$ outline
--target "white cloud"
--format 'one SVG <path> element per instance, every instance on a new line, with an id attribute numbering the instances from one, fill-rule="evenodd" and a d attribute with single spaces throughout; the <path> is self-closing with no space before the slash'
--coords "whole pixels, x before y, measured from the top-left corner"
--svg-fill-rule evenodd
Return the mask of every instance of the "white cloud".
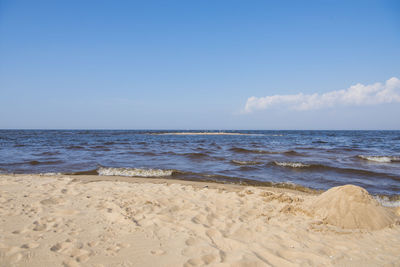
<path id="1" fill-rule="evenodd" d="M 276 95 L 261 97 L 253 97 L 248 98 L 243 112 L 248 113 L 258 110 L 268 109 L 274 107 L 288 108 L 296 110 L 313 110 L 338 106 L 355 106 L 376 105 L 386 103 L 391 103 L 400 102 L 400 80 L 395 77 L 388 79 L 384 84 L 380 83 L 377 83 L 369 85 L 364 85 L 359 83 L 344 90 L 333 91 L 321 94 L 316 93 L 312 94 L 304 94 L 302 93 L 290 95 Z"/>

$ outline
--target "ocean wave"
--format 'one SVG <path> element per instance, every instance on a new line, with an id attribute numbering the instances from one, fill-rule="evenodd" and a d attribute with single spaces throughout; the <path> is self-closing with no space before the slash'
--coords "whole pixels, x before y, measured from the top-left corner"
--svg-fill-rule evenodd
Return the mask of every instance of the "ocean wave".
<path id="1" fill-rule="evenodd" d="M 400 207 L 400 195 L 393 196 L 387 197 L 389 196 L 377 195 L 373 197 L 383 206 L 390 207 Z"/>
<path id="2" fill-rule="evenodd" d="M 278 166 L 284 167 L 299 168 L 307 168 L 312 166 L 313 165 L 306 164 L 299 162 L 282 162 L 274 161 L 273 163 Z"/>
<path id="3" fill-rule="evenodd" d="M 320 144 L 325 144 L 329 142 L 321 140 L 320 140 L 316 140 L 311 143 Z"/>
<path id="4" fill-rule="evenodd" d="M 270 151 L 260 150 L 254 150 L 243 148 L 237 147 L 233 147 L 229 149 L 230 151 L 238 153 L 246 153 L 263 154 L 275 154 Z"/>
<path id="5" fill-rule="evenodd" d="M 85 149 L 84 148 L 84 147 L 77 145 L 71 145 L 67 147 L 66 148 L 66 149 L 75 150 Z"/>
<path id="6" fill-rule="evenodd" d="M 142 141 L 138 142 L 135 144 L 142 145 L 146 145 L 149 143 Z"/>
<path id="7" fill-rule="evenodd" d="M 277 153 L 281 153 L 289 156 L 306 156 L 303 154 L 293 150 L 288 150 L 290 151 L 279 152 Z"/>
<path id="8" fill-rule="evenodd" d="M 356 156 L 361 159 L 376 162 L 383 163 L 400 162 L 400 157 L 392 156 L 373 156 L 361 155 Z"/>
<path id="9" fill-rule="evenodd" d="M 257 170 L 259 169 L 257 165 L 238 165 L 240 166 L 239 169 L 239 170 L 244 172 Z"/>
<path id="10" fill-rule="evenodd" d="M 304 155 L 294 150 L 282 151 L 271 151 L 265 150 L 249 149 L 238 147 L 233 147 L 228 150 L 238 153 L 240 153 L 247 154 L 245 153 L 252 154 L 284 154 L 290 156 L 302 156 Z"/>
<path id="11" fill-rule="evenodd" d="M 176 153 L 176 155 L 180 155 L 195 159 L 203 158 L 208 157 L 210 156 L 204 153 L 198 152 L 193 152 L 191 153 Z"/>
<path id="12" fill-rule="evenodd" d="M 386 178 L 398 181 L 400 180 L 400 176 L 388 173 L 384 173 L 367 170 L 362 169 L 348 168 L 344 168 L 331 166 L 320 164 L 307 164 L 299 162 L 282 162 L 274 161 L 270 163 L 277 166 L 284 167 L 295 168 L 310 171 L 332 171 L 337 173 L 341 173 L 349 175 L 365 176 L 377 178 L 378 177 Z"/>
<path id="13" fill-rule="evenodd" d="M 218 149 L 222 149 L 220 148 L 222 147 L 215 142 L 213 142 L 209 144 L 211 146 Z"/>
<path id="14" fill-rule="evenodd" d="M 28 164 L 33 165 L 50 165 L 63 163 L 64 162 L 60 160 L 52 161 L 41 161 L 31 160 L 33 161 L 29 161 Z"/>
<path id="15" fill-rule="evenodd" d="M 140 177 L 162 177 L 173 176 L 174 170 L 151 169 L 131 168 L 114 168 L 100 167 L 97 171 L 98 174 L 104 176 L 119 176 Z"/>
<path id="16" fill-rule="evenodd" d="M 161 154 L 162 153 L 158 154 L 148 151 L 129 151 L 127 152 L 123 152 L 120 154 L 132 154 L 136 155 L 151 156 L 157 156 Z"/>
<path id="17" fill-rule="evenodd" d="M 103 143 L 105 144 L 103 145 L 113 145 L 117 143 L 112 141 L 108 141 Z"/>
<path id="18" fill-rule="evenodd" d="M 40 173 L 40 175 L 45 176 L 53 176 L 64 175 L 61 173 L 52 172 L 49 172 L 45 173 Z"/>
<path id="19" fill-rule="evenodd" d="M 61 154 L 61 153 L 57 151 L 54 152 L 48 151 L 44 152 L 38 153 L 33 153 L 33 155 L 38 156 L 52 156 Z"/>
<path id="20" fill-rule="evenodd" d="M 235 160 L 231 160 L 232 163 L 239 165 L 257 165 L 262 164 L 262 162 L 254 161 L 243 161 Z"/>
<path id="21" fill-rule="evenodd" d="M 111 151 L 110 149 L 106 147 L 101 145 L 96 145 L 98 146 L 93 146 L 89 148 L 89 150 L 98 151 Z"/>

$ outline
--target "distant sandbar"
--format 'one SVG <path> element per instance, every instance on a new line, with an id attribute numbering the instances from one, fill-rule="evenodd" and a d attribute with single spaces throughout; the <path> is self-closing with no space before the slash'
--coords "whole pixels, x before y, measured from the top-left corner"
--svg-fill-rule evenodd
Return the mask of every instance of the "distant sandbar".
<path id="1" fill-rule="evenodd" d="M 153 133 L 156 135 L 253 135 L 255 134 L 243 133 L 239 133 L 231 132 L 233 133 L 227 132 L 167 132 L 163 133 Z"/>

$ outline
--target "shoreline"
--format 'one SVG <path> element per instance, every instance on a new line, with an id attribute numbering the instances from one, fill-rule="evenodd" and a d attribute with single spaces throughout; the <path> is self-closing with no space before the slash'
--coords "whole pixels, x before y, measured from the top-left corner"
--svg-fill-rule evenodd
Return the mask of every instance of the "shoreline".
<path id="1" fill-rule="evenodd" d="M 220 185 L 219 188 L 226 186 L 229 187 L 253 187 L 277 189 L 306 193 L 316 195 L 321 194 L 330 188 L 325 190 L 321 189 L 317 189 L 289 182 L 273 182 L 239 178 L 237 179 L 215 179 L 202 177 L 201 179 L 190 177 L 175 177 L 171 176 L 159 177 L 142 177 L 118 175 L 104 175 L 98 174 L 97 170 L 91 170 L 89 171 L 83 171 L 71 173 L 0 173 L 0 176 L 19 176 L 34 175 L 42 177 L 63 177 L 67 176 L 79 180 L 91 182 L 98 181 L 119 181 L 131 183 L 143 183 L 147 182 L 156 183 L 165 183 L 169 184 L 174 183 L 186 185 L 202 186 L 211 185 Z M 390 207 L 400 207 L 400 194 L 387 195 L 385 194 L 372 194 L 381 204 Z"/>
<path id="2" fill-rule="evenodd" d="M 163 177 L 137 177 L 113 175 L 97 175 L 89 174 L 91 175 L 81 174 L 74 175 L 64 174 L 56 175 L 53 177 L 62 176 L 68 176 L 77 180 L 86 182 L 107 181 L 137 183 L 145 183 L 170 184 L 177 184 L 193 186 L 197 188 L 204 187 L 229 190 L 240 190 L 246 187 L 254 187 L 275 190 L 283 192 L 295 192 L 311 194 L 320 194 L 325 190 L 318 190 L 291 183 L 282 183 L 264 182 L 253 180 L 244 179 L 240 181 L 229 180 L 229 181 L 209 179 L 200 180 L 192 178 L 182 178 L 182 179 Z M 52 175 L 40 175 L 43 176 L 54 176 Z M 23 174 L 15 174 L 18 175 L 25 175 Z"/>

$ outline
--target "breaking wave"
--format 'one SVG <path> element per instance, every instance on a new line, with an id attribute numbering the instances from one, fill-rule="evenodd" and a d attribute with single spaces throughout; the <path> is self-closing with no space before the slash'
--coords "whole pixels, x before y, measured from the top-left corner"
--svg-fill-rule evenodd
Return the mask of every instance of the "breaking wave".
<path id="1" fill-rule="evenodd" d="M 390 156 L 374 156 L 358 155 L 357 157 L 361 159 L 376 162 L 383 163 L 400 162 L 400 157 Z"/>
<path id="2" fill-rule="evenodd" d="M 175 171 L 173 170 L 152 169 L 130 168 L 114 168 L 100 167 L 97 171 L 98 174 L 104 176 L 119 176 L 140 177 L 163 177 L 172 176 Z"/>
<path id="3" fill-rule="evenodd" d="M 400 176 L 388 173 L 384 173 L 366 170 L 353 168 L 343 168 L 331 166 L 320 164 L 307 164 L 299 162 L 282 162 L 275 161 L 268 163 L 278 166 L 282 167 L 286 167 L 300 169 L 310 171 L 332 171 L 337 173 L 341 173 L 349 175 L 361 175 L 365 176 L 374 177 L 374 178 L 379 177 L 386 178 L 398 181 L 400 180 Z"/>
<path id="4" fill-rule="evenodd" d="M 392 196 L 377 195 L 373 197 L 382 205 L 388 207 L 400 207 L 400 195 Z"/>
<path id="5" fill-rule="evenodd" d="M 298 162 L 280 162 L 274 161 L 273 163 L 276 165 L 283 167 L 300 168 L 304 168 L 311 167 L 311 165 Z"/>

